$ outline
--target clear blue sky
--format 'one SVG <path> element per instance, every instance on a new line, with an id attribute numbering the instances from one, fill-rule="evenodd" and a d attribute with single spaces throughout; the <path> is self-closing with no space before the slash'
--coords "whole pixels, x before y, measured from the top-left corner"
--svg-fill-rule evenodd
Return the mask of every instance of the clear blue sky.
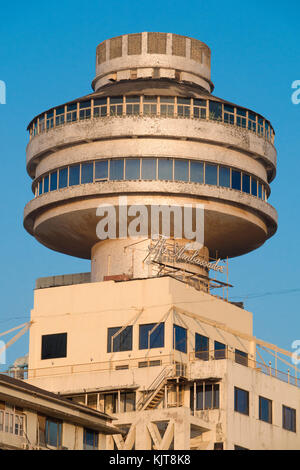
<path id="1" fill-rule="evenodd" d="M 91 92 L 90 84 L 94 76 L 96 45 L 105 39 L 121 34 L 145 31 L 171 32 L 194 37 L 208 44 L 212 51 L 212 79 L 215 85 L 215 95 L 253 109 L 270 119 L 276 131 L 276 145 L 278 152 L 278 171 L 269 202 L 277 208 L 279 215 L 279 228 L 277 234 L 260 249 L 230 262 L 230 281 L 235 287 L 231 293 L 235 300 L 245 300 L 247 309 L 254 313 L 255 335 L 290 350 L 293 339 L 300 339 L 300 325 L 299 312 L 300 290 L 290 293 L 281 291 L 300 288 L 300 273 L 298 247 L 300 225 L 299 218 L 299 184 L 300 164 L 299 139 L 300 107 L 291 103 L 291 83 L 300 78 L 299 62 L 299 31 L 300 5 L 298 1 L 276 2 L 268 0 L 246 2 L 217 0 L 213 2 L 198 0 L 171 0 L 145 2 L 140 0 L 89 1 L 65 0 L 46 2 L 33 0 L 1 3 L 0 80 L 5 80 L 7 87 L 7 105 L 0 105 L 1 179 L 1 287 L 0 332 L 28 320 L 33 303 L 33 290 L 36 277 L 89 270 L 89 263 L 53 252 L 40 245 L 22 228 L 23 207 L 32 196 L 29 179 L 25 170 L 25 150 L 28 139 L 26 128 L 32 117 L 50 107 Z M 8 350 L 8 363 L 27 352 L 29 339 L 27 335 Z M 263 294 L 255 298 L 248 294 Z"/>

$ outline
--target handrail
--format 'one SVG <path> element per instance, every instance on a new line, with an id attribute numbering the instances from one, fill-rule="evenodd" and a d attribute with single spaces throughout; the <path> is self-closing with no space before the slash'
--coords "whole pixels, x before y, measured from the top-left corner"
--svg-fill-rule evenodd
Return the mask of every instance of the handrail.
<path id="1" fill-rule="evenodd" d="M 147 392 L 149 392 L 146 396 L 142 396 L 138 402 L 137 403 L 137 409 L 141 409 L 150 401 L 152 397 L 160 386 L 163 383 L 165 379 L 171 375 L 171 372 L 174 372 L 174 365 L 170 365 L 172 366 L 167 366 L 161 371 L 148 388 Z"/>

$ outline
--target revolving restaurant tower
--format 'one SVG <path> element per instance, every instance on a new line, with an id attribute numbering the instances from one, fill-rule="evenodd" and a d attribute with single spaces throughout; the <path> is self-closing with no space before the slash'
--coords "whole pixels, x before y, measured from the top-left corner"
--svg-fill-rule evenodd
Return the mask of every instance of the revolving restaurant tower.
<path id="1" fill-rule="evenodd" d="M 256 347 L 269 348 L 270 352 L 291 354 L 253 336 L 252 314 L 228 299 L 228 279 L 210 278 L 210 271 L 224 271 L 224 260 L 255 250 L 276 232 L 277 212 L 267 201 L 276 171 L 276 154 L 273 129 L 269 121 L 255 112 L 211 95 L 213 87 L 210 76 L 210 49 L 198 40 L 173 34 L 147 32 L 120 36 L 102 42 L 97 48 L 93 93 L 47 110 L 33 119 L 29 125 L 30 139 L 27 149 L 27 170 L 31 178 L 34 197 L 25 207 L 24 226 L 43 245 L 62 253 L 91 260 L 91 273 L 55 276 L 37 280 L 31 317 L 28 382 L 115 416 L 120 433 L 97 442 L 96 447 L 103 449 L 176 449 L 299 448 L 299 434 L 296 430 L 296 414 L 300 412 L 299 391 L 295 375 L 284 381 L 277 370 L 257 362 Z M 201 250 L 185 234 L 177 238 L 175 215 L 163 210 L 169 207 L 194 207 L 204 207 L 204 237 Z M 123 211 L 120 195 L 129 207 L 158 208 L 162 216 L 155 230 L 148 212 L 147 229 L 133 240 L 127 232 L 135 214 L 128 209 L 125 230 L 119 214 Z M 98 223 L 106 217 L 96 209 L 101 205 L 116 210 L 116 237 L 99 238 Z M 160 233 L 166 219 L 170 225 L 170 236 L 153 242 L 150 235 Z M 214 287 L 224 295 L 212 295 Z"/>

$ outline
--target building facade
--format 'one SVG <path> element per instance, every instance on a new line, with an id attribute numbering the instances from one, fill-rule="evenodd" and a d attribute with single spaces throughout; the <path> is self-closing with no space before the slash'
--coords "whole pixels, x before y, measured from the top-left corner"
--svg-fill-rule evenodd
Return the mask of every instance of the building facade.
<path id="1" fill-rule="evenodd" d="M 258 113 L 214 96 L 210 73 L 210 49 L 200 41 L 175 34 L 155 33 L 137 33 L 106 40 L 97 47 L 96 73 L 91 94 L 47 110 L 33 119 L 29 125 L 30 141 L 27 148 L 27 170 L 32 179 L 33 198 L 25 207 L 24 226 L 37 240 L 53 250 L 91 260 L 91 272 L 42 278 L 37 281 L 31 318 L 28 382 L 115 417 L 115 426 L 120 432 L 105 437 L 107 449 L 149 449 L 299 449 L 299 393 L 297 371 L 279 372 L 277 365 L 280 355 L 291 356 L 289 352 L 253 337 L 252 315 L 240 303 L 229 302 L 228 259 L 259 248 L 277 229 L 277 211 L 268 203 L 270 184 L 276 175 L 276 151 L 274 145 L 274 131 L 270 122 Z M 276 365 L 266 362 L 257 349 L 269 350 Z"/>

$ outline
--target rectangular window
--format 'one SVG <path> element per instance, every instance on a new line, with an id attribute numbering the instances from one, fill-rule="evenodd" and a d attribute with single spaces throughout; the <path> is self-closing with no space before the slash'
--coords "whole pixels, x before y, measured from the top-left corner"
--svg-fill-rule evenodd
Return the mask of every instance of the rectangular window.
<path id="1" fill-rule="evenodd" d="M 111 97 L 110 100 L 110 115 L 115 116 L 122 116 L 123 112 L 123 98 L 121 97 Z"/>
<path id="2" fill-rule="evenodd" d="M 233 106 L 224 104 L 224 121 L 225 123 L 234 124 L 234 108 Z"/>
<path id="3" fill-rule="evenodd" d="M 205 163 L 205 183 L 209 185 L 217 185 L 217 172 L 218 168 L 217 165 Z"/>
<path id="4" fill-rule="evenodd" d="M 156 164 L 157 160 L 156 159 L 146 158 L 144 159 L 142 159 L 142 179 L 145 180 L 156 180 Z"/>
<path id="5" fill-rule="evenodd" d="M 157 97 L 155 96 L 144 96 L 143 99 L 143 114 L 146 115 L 156 115 L 157 113 Z"/>
<path id="6" fill-rule="evenodd" d="M 164 323 L 157 324 L 151 323 L 152 324 L 139 325 L 139 349 L 160 348 L 164 348 Z"/>
<path id="7" fill-rule="evenodd" d="M 201 162 L 194 161 L 190 161 L 190 181 L 192 182 L 203 183 L 204 178 L 203 163 Z"/>
<path id="8" fill-rule="evenodd" d="M 139 180 L 140 178 L 140 159 L 126 159 L 126 174 L 125 179 L 128 180 Z"/>
<path id="9" fill-rule="evenodd" d="M 49 176 L 46 176 L 44 179 L 44 193 L 49 192 Z"/>
<path id="10" fill-rule="evenodd" d="M 209 338 L 200 334 L 196 333 L 195 336 L 195 357 L 202 360 L 208 360 L 209 358 Z"/>
<path id="11" fill-rule="evenodd" d="M 110 160 L 110 180 L 123 180 L 124 178 L 124 159 L 114 159 Z"/>
<path id="12" fill-rule="evenodd" d="M 216 341 L 214 341 L 214 358 L 217 360 L 221 359 L 225 359 L 226 357 L 226 345 L 220 342 Z"/>
<path id="13" fill-rule="evenodd" d="M 64 115 L 65 109 L 64 111 L 64 106 L 61 107 L 56 109 L 56 126 L 58 126 L 64 124 L 65 120 Z"/>
<path id="14" fill-rule="evenodd" d="M 187 160 L 179 160 L 175 159 L 174 162 L 174 180 L 177 181 L 188 181 L 189 179 L 189 161 Z"/>
<path id="15" fill-rule="evenodd" d="M 41 179 L 38 184 L 38 193 L 40 196 L 43 192 L 43 180 Z"/>
<path id="16" fill-rule="evenodd" d="M 111 393 L 109 394 L 104 394 L 104 412 L 108 414 L 115 413 L 117 412 L 117 408 L 118 394 L 116 393 Z"/>
<path id="17" fill-rule="evenodd" d="M 57 171 L 56 171 L 50 174 L 50 191 L 58 190 L 57 189 Z"/>
<path id="18" fill-rule="evenodd" d="M 129 115 L 139 115 L 140 109 L 140 96 L 129 96 L 127 97 L 126 98 L 126 114 Z"/>
<path id="19" fill-rule="evenodd" d="M 194 386 L 190 386 L 190 407 L 194 412 L 194 403 L 196 406 L 196 410 L 215 409 L 219 409 L 219 384 L 202 382 L 202 383 L 196 385 L 196 401 L 194 398 Z"/>
<path id="20" fill-rule="evenodd" d="M 121 413 L 135 411 L 135 392 L 121 392 L 120 397 L 120 411 Z"/>
<path id="21" fill-rule="evenodd" d="M 282 407 L 282 427 L 287 430 L 294 432 L 296 432 L 296 410 L 291 408 L 284 405 Z"/>
<path id="22" fill-rule="evenodd" d="M 257 196 L 257 180 L 255 178 L 251 177 L 251 193 L 253 196 Z"/>
<path id="23" fill-rule="evenodd" d="M 132 350 L 132 326 L 127 326 L 121 333 L 117 334 L 123 327 L 118 327 L 108 328 L 107 345 L 107 352 L 112 352 L 127 351 Z"/>
<path id="24" fill-rule="evenodd" d="M 250 176 L 246 174 L 243 173 L 242 178 L 242 191 L 246 193 L 250 194 Z"/>
<path id="25" fill-rule="evenodd" d="M 47 418 L 46 420 L 45 435 L 46 445 L 48 445 L 56 448 L 60 448 L 62 444 L 62 423 L 58 421 L 55 421 L 51 419 Z"/>
<path id="26" fill-rule="evenodd" d="M 235 350 L 235 362 L 245 366 L 248 366 L 248 354 L 246 352 L 236 349 Z"/>
<path id="27" fill-rule="evenodd" d="M 67 109 L 66 118 L 67 122 L 73 122 L 77 120 L 77 103 L 67 104 Z"/>
<path id="28" fill-rule="evenodd" d="M 92 163 L 85 163 L 81 165 L 81 183 L 83 184 L 88 183 L 92 183 L 93 181 L 93 170 L 94 164 Z"/>
<path id="29" fill-rule="evenodd" d="M 249 111 L 248 114 L 248 129 L 254 131 L 252 132 L 256 132 L 256 115 L 253 113 Z"/>
<path id="30" fill-rule="evenodd" d="M 241 190 L 241 172 L 234 170 L 232 170 L 232 189 L 239 190 Z"/>
<path id="31" fill-rule="evenodd" d="M 219 186 L 230 188 L 230 168 L 221 166 L 219 168 Z"/>
<path id="32" fill-rule="evenodd" d="M 103 117 L 107 115 L 107 98 L 99 98 L 94 100 L 94 117 Z"/>
<path id="33" fill-rule="evenodd" d="M 64 188 L 68 186 L 68 168 L 64 168 L 60 170 L 59 171 L 59 189 Z"/>
<path id="34" fill-rule="evenodd" d="M 258 196 L 261 200 L 262 198 L 262 186 L 259 182 L 258 187 Z"/>
<path id="35" fill-rule="evenodd" d="M 206 100 L 196 99 L 194 99 L 194 105 L 193 112 L 194 118 L 197 118 L 206 119 Z"/>
<path id="36" fill-rule="evenodd" d="M 174 102 L 175 102 L 173 97 L 169 97 L 161 96 L 160 99 L 160 115 L 163 116 L 173 116 L 174 114 Z"/>
<path id="37" fill-rule="evenodd" d="M 161 180 L 168 180 L 172 181 L 173 179 L 173 159 L 159 159 L 158 162 L 158 179 Z"/>
<path id="38" fill-rule="evenodd" d="M 246 121 L 247 111 L 243 109 L 239 108 L 236 109 L 237 115 L 237 123 L 236 121 L 237 126 L 244 128 L 246 128 Z"/>
<path id="39" fill-rule="evenodd" d="M 190 117 L 190 98 L 182 98 L 178 97 L 177 100 L 177 115 L 179 116 L 186 117 Z"/>
<path id="40" fill-rule="evenodd" d="M 234 388 L 234 410 L 245 415 L 249 415 L 249 392 L 245 390 L 235 387 Z"/>
<path id="41" fill-rule="evenodd" d="M 187 353 L 187 331 L 186 329 L 175 324 L 173 326 L 173 348 L 181 352 L 186 353 Z"/>
<path id="42" fill-rule="evenodd" d="M 268 399 L 261 396 L 259 396 L 259 419 L 263 421 L 268 423 L 272 423 L 272 401 Z"/>
<path id="43" fill-rule="evenodd" d="M 83 444 L 83 449 L 86 450 L 98 450 L 98 432 L 88 429 L 84 429 Z"/>
<path id="44" fill-rule="evenodd" d="M 69 167 L 69 186 L 78 185 L 79 185 L 80 167 L 80 165 L 74 165 Z"/>
<path id="45" fill-rule="evenodd" d="M 209 118 L 212 120 L 217 120 L 221 121 L 222 119 L 222 104 L 218 102 L 213 101 L 209 101 Z"/>
<path id="46" fill-rule="evenodd" d="M 67 357 L 67 333 L 61 333 L 57 334 L 43 335 L 42 338 L 42 349 L 41 358 L 42 360 L 46 359 L 59 358 Z"/>
<path id="47" fill-rule="evenodd" d="M 108 178 L 108 162 L 107 160 L 104 160 L 100 161 L 96 161 L 95 164 L 95 180 L 107 180 Z"/>

